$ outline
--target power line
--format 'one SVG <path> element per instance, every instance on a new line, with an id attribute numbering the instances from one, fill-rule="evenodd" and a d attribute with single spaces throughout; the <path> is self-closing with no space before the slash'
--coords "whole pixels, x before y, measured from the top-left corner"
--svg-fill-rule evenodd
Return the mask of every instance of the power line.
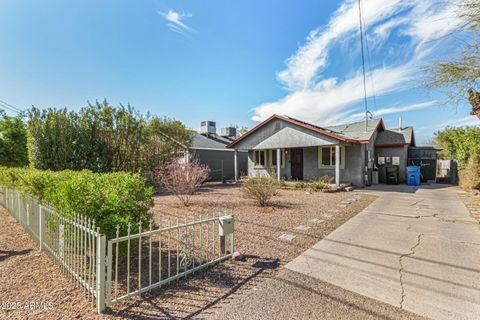
<path id="1" fill-rule="evenodd" d="M 7 106 L 0 103 L 0 108 L 4 109 L 11 112 L 16 113 L 17 115 L 21 113 L 19 112 L 18 111 Z"/>
<path id="2" fill-rule="evenodd" d="M 377 106 L 376 100 L 376 96 L 374 84 L 374 80 L 373 76 L 372 69 L 371 57 L 368 42 L 368 38 L 366 35 L 366 31 L 364 28 L 364 34 L 365 42 L 367 53 L 367 58 L 369 70 L 370 77 L 372 89 L 372 95 L 374 104 L 374 108 L 376 112 L 378 111 Z M 365 27 L 365 22 L 364 18 L 365 16 L 363 13 L 362 17 L 363 24 Z M 364 13 L 363 8 L 363 3 L 361 9 Z"/>
<path id="3" fill-rule="evenodd" d="M 0 103 L 10 108 L 11 109 L 13 109 L 18 112 L 22 112 L 22 110 L 2 100 L 0 100 Z"/>
<path id="4" fill-rule="evenodd" d="M 368 127 L 368 109 L 367 96 L 366 85 L 365 64 L 364 50 L 363 39 L 363 26 L 362 21 L 361 4 L 361 0 L 358 0 L 359 16 L 360 37 L 361 45 L 362 68 L 363 74 L 364 99 L 365 109 L 365 131 L 367 131 Z"/>
<path id="5" fill-rule="evenodd" d="M 14 113 L 18 115 L 20 115 L 23 111 L 20 109 L 2 100 L 0 100 L 0 108 L 2 108 L 6 110 Z"/>

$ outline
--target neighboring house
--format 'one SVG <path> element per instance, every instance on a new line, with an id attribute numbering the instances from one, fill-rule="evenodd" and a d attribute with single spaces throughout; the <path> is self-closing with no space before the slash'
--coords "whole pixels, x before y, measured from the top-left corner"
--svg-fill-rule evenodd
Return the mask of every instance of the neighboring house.
<path id="1" fill-rule="evenodd" d="M 208 165 L 211 171 L 209 180 L 218 181 L 234 179 L 234 151 L 225 147 L 232 142 L 236 135 L 236 128 L 222 128 L 221 136 L 216 133 L 216 126 L 215 122 L 209 121 L 202 121 L 201 132 L 193 131 L 193 138 L 190 150 L 191 157 L 198 159 L 200 163 Z M 247 151 L 238 153 L 238 166 L 240 173 L 247 174 Z"/>
<path id="2" fill-rule="evenodd" d="M 363 186 L 371 183 L 373 169 L 377 166 L 378 152 L 399 167 L 399 172 L 404 172 L 408 155 L 408 145 L 414 144 L 413 129 L 409 128 L 402 129 L 399 133 L 392 130 L 386 130 L 382 119 L 358 122 L 344 125 L 322 127 L 298 120 L 287 116 L 273 115 L 228 145 L 238 155 L 240 150 L 248 150 L 248 176 L 270 175 L 278 178 L 297 180 L 314 180 L 326 175 L 333 177 L 336 183 L 350 183 L 357 186 Z M 388 143 L 391 134 L 395 138 L 402 136 L 404 140 Z M 399 159 L 404 156 L 404 160 Z"/>
<path id="3" fill-rule="evenodd" d="M 375 145 L 376 163 L 379 173 L 379 183 L 387 183 L 387 178 L 386 167 L 398 166 L 399 174 L 399 182 L 405 182 L 405 168 L 408 164 L 408 155 L 410 147 L 415 147 L 415 139 L 413 129 L 413 127 L 402 127 L 400 123 L 400 128 L 386 130 L 379 132 L 375 140 Z"/>

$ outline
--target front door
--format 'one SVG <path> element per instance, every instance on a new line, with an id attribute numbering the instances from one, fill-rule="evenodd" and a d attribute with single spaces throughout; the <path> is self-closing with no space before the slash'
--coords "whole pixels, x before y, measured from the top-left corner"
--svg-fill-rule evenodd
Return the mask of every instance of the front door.
<path id="1" fill-rule="evenodd" d="M 299 180 L 303 180 L 303 149 L 301 148 L 300 148 L 291 149 L 290 161 L 291 163 L 291 173 L 292 179 Z"/>

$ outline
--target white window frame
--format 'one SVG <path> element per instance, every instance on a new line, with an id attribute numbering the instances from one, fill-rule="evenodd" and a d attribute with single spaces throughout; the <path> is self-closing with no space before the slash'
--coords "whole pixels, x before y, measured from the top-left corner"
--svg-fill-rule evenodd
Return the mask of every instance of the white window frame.
<path id="1" fill-rule="evenodd" d="M 266 166 L 267 160 L 267 155 L 266 150 L 254 150 L 253 154 L 253 158 L 254 168 L 264 168 Z M 263 153 L 264 155 L 264 164 L 257 163 L 257 153 Z"/>
<path id="2" fill-rule="evenodd" d="M 335 165 L 334 164 L 328 165 L 322 165 L 323 148 L 328 149 L 326 148 L 330 149 L 330 163 L 332 163 L 332 154 L 335 150 L 335 146 L 319 146 L 318 149 L 318 168 L 323 169 L 334 169 Z M 345 146 L 340 146 L 340 169 L 344 169 L 345 167 Z"/>
<path id="3" fill-rule="evenodd" d="M 273 150 L 269 150 L 269 164 L 271 168 L 276 168 L 277 166 L 273 164 L 273 162 L 274 156 L 276 160 L 276 154 L 277 150 L 275 149 Z M 285 168 L 285 150 L 283 149 L 282 148 L 280 152 L 281 154 L 281 168 Z"/>

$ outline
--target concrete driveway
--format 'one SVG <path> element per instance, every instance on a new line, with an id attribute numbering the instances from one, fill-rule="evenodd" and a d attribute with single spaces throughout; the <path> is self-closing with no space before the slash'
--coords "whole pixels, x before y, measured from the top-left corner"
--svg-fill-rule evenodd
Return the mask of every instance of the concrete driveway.
<path id="1" fill-rule="evenodd" d="M 438 185 L 422 187 L 418 189 L 406 186 L 383 186 L 376 191 L 369 188 L 366 192 L 376 192 L 380 197 L 367 208 L 287 265 L 287 269 L 321 280 L 348 290 L 430 318 L 439 319 L 480 319 L 480 230 L 478 222 L 471 218 L 466 208 L 458 196 L 459 188 Z"/>

